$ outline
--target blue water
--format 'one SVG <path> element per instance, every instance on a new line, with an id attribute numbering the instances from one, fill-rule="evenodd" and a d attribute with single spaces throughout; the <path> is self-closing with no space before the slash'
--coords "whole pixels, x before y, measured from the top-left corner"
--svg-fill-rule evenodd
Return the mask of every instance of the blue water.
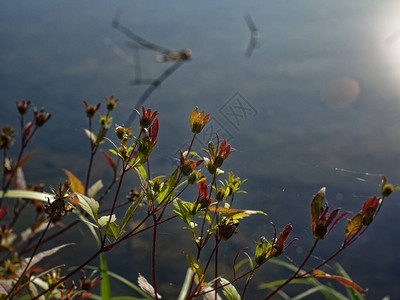
<path id="1" fill-rule="evenodd" d="M 52 119 L 33 141 L 32 147 L 39 150 L 26 175 L 32 182 L 43 180 L 55 186 L 63 175 L 61 168 L 66 167 L 82 178 L 85 173 L 88 141 L 82 130 L 86 125 L 81 100 L 97 103 L 112 95 L 119 99 L 119 106 L 114 116 L 115 124 L 125 124 L 137 101 L 148 86 L 132 86 L 129 81 L 140 79 L 155 79 L 174 63 L 156 63 L 157 52 L 139 49 L 140 61 L 136 58 L 130 38 L 111 26 L 113 18 L 120 11 L 120 24 L 152 42 L 172 50 L 191 49 L 193 56 L 162 82 L 147 99 L 145 105 L 159 111 L 160 137 L 153 156 L 155 173 L 172 170 L 177 151 L 191 140 L 187 117 L 196 105 L 212 116 L 207 132 L 200 136 L 196 146 L 199 151 L 216 132 L 229 141 L 236 150 L 224 165 L 224 169 L 249 180 L 244 187 L 248 193 L 238 198 L 237 207 L 264 210 L 269 216 L 242 223 L 235 243 L 253 246 L 260 235 L 273 236 L 269 222 L 273 221 L 280 228 L 291 222 L 295 228 L 293 234 L 301 240 L 288 251 L 288 256 L 298 263 L 312 240 L 309 224 L 309 202 L 320 187 L 326 186 L 329 205 L 357 212 L 368 197 L 379 192 L 380 174 L 385 174 L 392 183 L 400 182 L 396 164 L 400 155 L 400 87 L 400 35 L 399 6 L 393 1 L 343 1 L 327 2 L 306 1 L 287 3 L 268 1 L 241 2 L 237 1 L 160 3 L 155 1 L 137 2 L 116 1 L 99 3 L 95 1 L 12 1 L 0 3 L 0 114 L 2 122 L 16 124 L 15 102 L 25 98 L 53 113 Z M 388 295 L 395 299 L 400 297 L 397 253 L 400 249 L 396 224 L 399 205 L 395 194 L 387 202 L 367 234 L 338 260 L 361 286 L 369 288 L 368 299 L 377 299 Z M 250 39 L 250 32 L 244 17 L 248 13 L 261 34 L 249 58 L 245 55 Z M 115 272 L 127 275 L 145 271 L 137 267 L 138 257 L 130 259 L 127 254 L 126 262 L 133 270 L 126 271 L 120 262 L 115 262 Z M 341 236 L 339 231 L 316 256 L 324 257 Z M 165 281 L 179 285 L 181 278 L 165 277 Z M 99 177 L 106 173 L 106 168 L 100 167 L 95 171 Z"/>

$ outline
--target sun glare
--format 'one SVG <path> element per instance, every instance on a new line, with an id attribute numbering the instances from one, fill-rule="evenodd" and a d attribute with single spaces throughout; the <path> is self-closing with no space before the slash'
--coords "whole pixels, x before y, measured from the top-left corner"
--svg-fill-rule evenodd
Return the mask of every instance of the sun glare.
<path id="1" fill-rule="evenodd" d="M 397 79 L 400 79 L 400 3 L 396 1 L 397 2 L 391 2 L 388 4 L 380 11 L 378 19 L 377 38 L 380 43 L 381 47 L 380 47 L 383 60 L 387 67 L 389 72 L 395 75 Z"/>

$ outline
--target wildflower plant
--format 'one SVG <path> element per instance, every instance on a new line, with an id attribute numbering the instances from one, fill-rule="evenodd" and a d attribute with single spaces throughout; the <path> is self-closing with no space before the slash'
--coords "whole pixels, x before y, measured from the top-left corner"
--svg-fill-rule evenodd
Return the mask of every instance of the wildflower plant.
<path id="1" fill-rule="evenodd" d="M 256 214 L 267 215 L 262 211 L 236 208 L 236 195 L 247 193 L 242 188 L 246 181 L 223 171 L 224 162 L 234 155 L 230 144 L 216 135 L 216 143 L 210 141 L 203 157 L 192 149 L 196 137 L 207 125 L 210 116 L 195 108 L 188 118 L 192 138 L 189 148 L 179 150 L 179 165 L 169 174 L 153 177 L 151 171 L 152 154 L 157 143 L 160 126 L 156 111 L 142 107 L 136 129 L 113 123 L 112 111 L 116 109 L 118 100 L 112 96 L 106 99 L 105 112 L 100 114 L 101 104 L 89 104 L 83 100 L 83 105 L 88 122 L 88 128 L 84 130 L 89 140 L 89 157 L 85 181 L 81 180 L 68 170 L 63 169 L 67 179 L 61 182 L 57 188 L 49 187 L 53 194 L 43 192 L 43 186 L 21 188 L 25 180 L 21 171 L 24 164 L 33 154 L 23 155 L 35 133 L 46 124 L 52 114 L 33 108 L 33 119 L 27 122 L 26 117 L 31 105 L 29 101 L 22 101 L 16 104 L 19 115 L 21 143 L 17 158 L 9 158 L 9 149 L 14 146 L 17 130 L 7 124 L 0 131 L 0 146 L 3 152 L 3 172 L 0 211 L 0 249 L 3 259 L 0 268 L 0 299 L 11 299 L 28 294 L 33 299 L 80 299 L 97 296 L 92 289 L 99 283 L 101 299 L 111 299 L 111 288 L 110 277 L 122 279 L 108 269 L 105 253 L 147 231 L 151 232 L 151 260 L 148 267 L 152 278 L 147 279 L 139 273 L 137 285 L 129 283 L 144 299 L 160 299 L 162 294 L 159 282 L 157 252 L 161 247 L 158 242 L 159 228 L 174 219 L 179 219 L 183 225 L 182 237 L 186 237 L 191 243 L 181 254 L 187 271 L 178 299 L 219 299 L 221 293 L 228 299 L 244 299 L 248 288 L 258 269 L 282 256 L 298 238 L 292 237 L 293 226 L 289 223 L 278 233 L 274 224 L 270 240 L 262 235 L 255 244 L 245 245 L 232 259 L 232 274 L 220 273 L 220 243 L 229 243 L 233 236 L 238 233 L 238 227 L 246 218 Z M 310 207 L 311 227 L 314 239 L 308 252 L 298 267 L 291 266 L 293 274 L 287 278 L 269 286 L 271 290 L 265 299 L 269 299 L 295 280 L 312 280 L 323 279 L 334 280 L 360 293 L 366 292 L 340 271 L 338 276 L 329 274 L 321 269 L 361 237 L 374 220 L 387 197 L 399 188 L 395 185 L 390 185 L 383 176 L 380 196 L 373 196 L 366 201 L 359 212 L 347 220 L 342 244 L 324 261 L 305 269 L 318 244 L 322 242 L 350 212 L 340 212 L 339 208 L 330 211 L 325 199 L 326 188 L 320 189 L 312 199 Z M 40 262 L 68 247 L 79 247 L 68 244 L 64 244 L 45 250 L 47 242 L 75 228 L 78 223 L 84 223 L 98 248 L 89 257 L 83 258 L 81 264 L 70 269 L 59 266 L 41 266 Z M 113 175 L 111 181 L 93 180 L 92 171 L 95 157 L 100 150 Z M 33 223 L 23 232 L 16 232 L 14 225 L 21 221 L 24 210 L 35 215 Z M 129 173 L 137 178 L 137 187 L 131 187 L 128 195 L 122 195 L 122 187 L 132 183 L 126 179 Z M 88 270 L 97 269 L 92 264 L 98 257 L 99 261 L 98 273 L 92 272 L 87 276 Z M 185 190 L 192 190 L 196 196 L 192 198 L 186 196 Z M 99 122 L 96 129 L 93 123 L 97 115 Z M 243 263 L 248 265 L 247 270 L 241 272 Z M 137 210 L 143 210 L 144 214 L 137 214 Z M 105 206 L 105 196 L 109 200 Z"/>

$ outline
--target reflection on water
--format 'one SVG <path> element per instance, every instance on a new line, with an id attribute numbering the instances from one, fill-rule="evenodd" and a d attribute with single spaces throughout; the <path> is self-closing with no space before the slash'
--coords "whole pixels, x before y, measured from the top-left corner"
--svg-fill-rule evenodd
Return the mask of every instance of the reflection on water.
<path id="1" fill-rule="evenodd" d="M 309 204 L 314 193 L 325 185 L 330 206 L 357 211 L 367 196 L 379 192 L 379 179 L 371 174 L 385 174 L 391 182 L 400 182 L 396 166 L 400 151 L 400 92 L 396 73 L 399 69 L 398 61 L 385 57 L 381 47 L 393 49 L 399 43 L 384 44 L 387 37 L 395 39 L 399 26 L 393 22 L 383 30 L 382 13 L 392 1 L 340 3 L 317 3 L 310 1 L 289 4 L 278 2 L 190 3 L 116 2 L 101 4 L 90 1 L 84 3 L 37 1 L 33 3 L 15 2 L 0 3 L 0 38 L 3 42 L 0 51 L 0 84 L 2 95 L 0 114 L 3 123 L 15 123 L 15 100 L 28 99 L 52 112 L 52 118 L 46 132 L 35 139 L 36 160 L 31 162 L 35 172 L 26 172 L 28 180 L 37 182 L 41 178 L 56 186 L 64 166 L 82 178 L 85 173 L 88 141 L 82 130 L 85 125 L 82 99 L 94 104 L 112 95 L 121 100 L 114 119 L 119 125 L 127 120 L 144 94 L 146 105 L 160 111 L 160 139 L 153 154 L 155 174 L 172 169 L 178 149 L 187 143 L 189 137 L 188 116 L 195 106 L 211 114 L 211 126 L 199 140 L 196 149 L 200 152 L 215 131 L 228 140 L 236 150 L 223 166 L 242 178 L 249 178 L 244 187 L 248 194 L 239 198 L 237 204 L 245 208 L 265 210 L 270 217 L 240 224 L 240 233 L 233 238 L 234 250 L 247 244 L 252 248 L 260 235 L 271 237 L 270 220 L 280 228 L 289 222 L 294 226 L 293 234 L 301 240 L 288 254 L 295 262 L 299 262 L 310 243 Z M 370 288 L 369 297 L 376 299 L 388 295 L 395 299 L 400 297 L 397 253 L 400 249 L 400 243 L 392 238 L 397 232 L 398 201 L 388 201 L 368 233 L 343 256 L 338 259 L 361 286 Z M 161 45 L 174 49 L 190 48 L 195 53 L 190 63 L 181 68 L 160 85 L 151 83 L 152 90 L 146 94 L 147 85 L 129 85 L 130 81 L 137 79 L 136 54 L 127 43 L 133 41 L 111 27 L 117 9 L 122 9 L 126 28 Z M 137 264 L 146 259 L 147 246 L 142 238 L 121 249 L 123 262 L 115 261 L 113 271 L 129 277 L 140 272 L 146 274 Z M 140 48 L 140 79 L 156 79 L 176 61 L 166 67 L 154 61 L 154 53 Z M 263 36 L 257 35 L 256 47 L 248 55 L 250 18 L 242 19 L 247 12 Z M 339 237 L 331 237 L 316 255 L 324 257 Z M 184 275 L 181 269 L 175 279 L 165 273 L 165 282 L 178 286 Z M 171 248 L 170 233 L 166 228 L 164 244 Z M 105 171 L 100 165 L 96 171 L 99 178 Z M 173 257 L 184 259 L 177 248 Z"/>

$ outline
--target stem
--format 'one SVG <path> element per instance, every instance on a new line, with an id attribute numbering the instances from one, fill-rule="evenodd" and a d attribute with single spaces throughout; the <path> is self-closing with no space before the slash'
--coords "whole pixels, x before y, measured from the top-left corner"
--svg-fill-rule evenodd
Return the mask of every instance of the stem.
<path id="1" fill-rule="evenodd" d="M 97 148 L 94 142 L 90 138 L 91 153 L 89 161 L 89 163 L 86 177 L 84 193 L 86 195 L 87 193 L 89 182 L 94 155 L 95 155 Z M 92 125 L 91 118 L 89 118 L 89 131 L 91 134 L 92 130 Z"/>
<path id="2" fill-rule="evenodd" d="M 308 254 L 301 264 L 292 276 L 291 276 L 283 283 L 270 294 L 263 300 L 271 299 L 271 297 L 284 287 L 291 281 L 296 278 L 297 275 L 301 270 L 311 256 L 317 245 L 319 240 L 315 240 L 313 245 Z"/>
<path id="3" fill-rule="evenodd" d="M 62 278 L 52 285 L 47 289 L 43 291 L 35 297 L 32 299 L 34 300 L 38 299 L 46 293 L 52 290 L 60 284 L 65 281 L 88 264 L 93 260 L 99 255 L 106 250 L 102 249 L 104 248 L 100 249 L 88 259 L 86 261 L 76 268 L 71 272 Z"/>
<path id="4" fill-rule="evenodd" d="M 214 274 L 214 278 L 217 278 L 218 276 L 218 256 L 219 244 L 220 240 L 216 238 L 215 255 L 215 261 Z M 217 290 L 218 281 L 216 280 L 214 283 L 214 287 L 215 291 L 214 300 L 217 300 L 217 295 L 218 297 Z"/>
<path id="5" fill-rule="evenodd" d="M 153 231 L 152 253 L 152 276 L 155 299 L 158 300 L 157 288 L 156 283 L 156 246 L 157 228 L 157 219 L 155 214 L 153 214 L 153 220 L 154 224 Z"/>
<path id="6" fill-rule="evenodd" d="M 250 282 L 250 280 L 252 277 L 255 271 L 256 270 L 252 270 L 249 275 L 243 288 L 243 293 L 242 291 L 241 299 L 244 299 L 245 294 L 247 290 L 247 288 Z"/>
<path id="7" fill-rule="evenodd" d="M 44 236 L 48 229 L 51 223 L 51 217 L 50 217 L 46 227 L 41 236 L 29 260 L 14 286 L 12 288 L 8 295 L 7 294 L 6 299 L 8 298 L 12 299 L 13 297 L 13 293 L 21 282 L 21 281 L 26 273 L 32 261 L 34 256 L 35 256 Z"/>

